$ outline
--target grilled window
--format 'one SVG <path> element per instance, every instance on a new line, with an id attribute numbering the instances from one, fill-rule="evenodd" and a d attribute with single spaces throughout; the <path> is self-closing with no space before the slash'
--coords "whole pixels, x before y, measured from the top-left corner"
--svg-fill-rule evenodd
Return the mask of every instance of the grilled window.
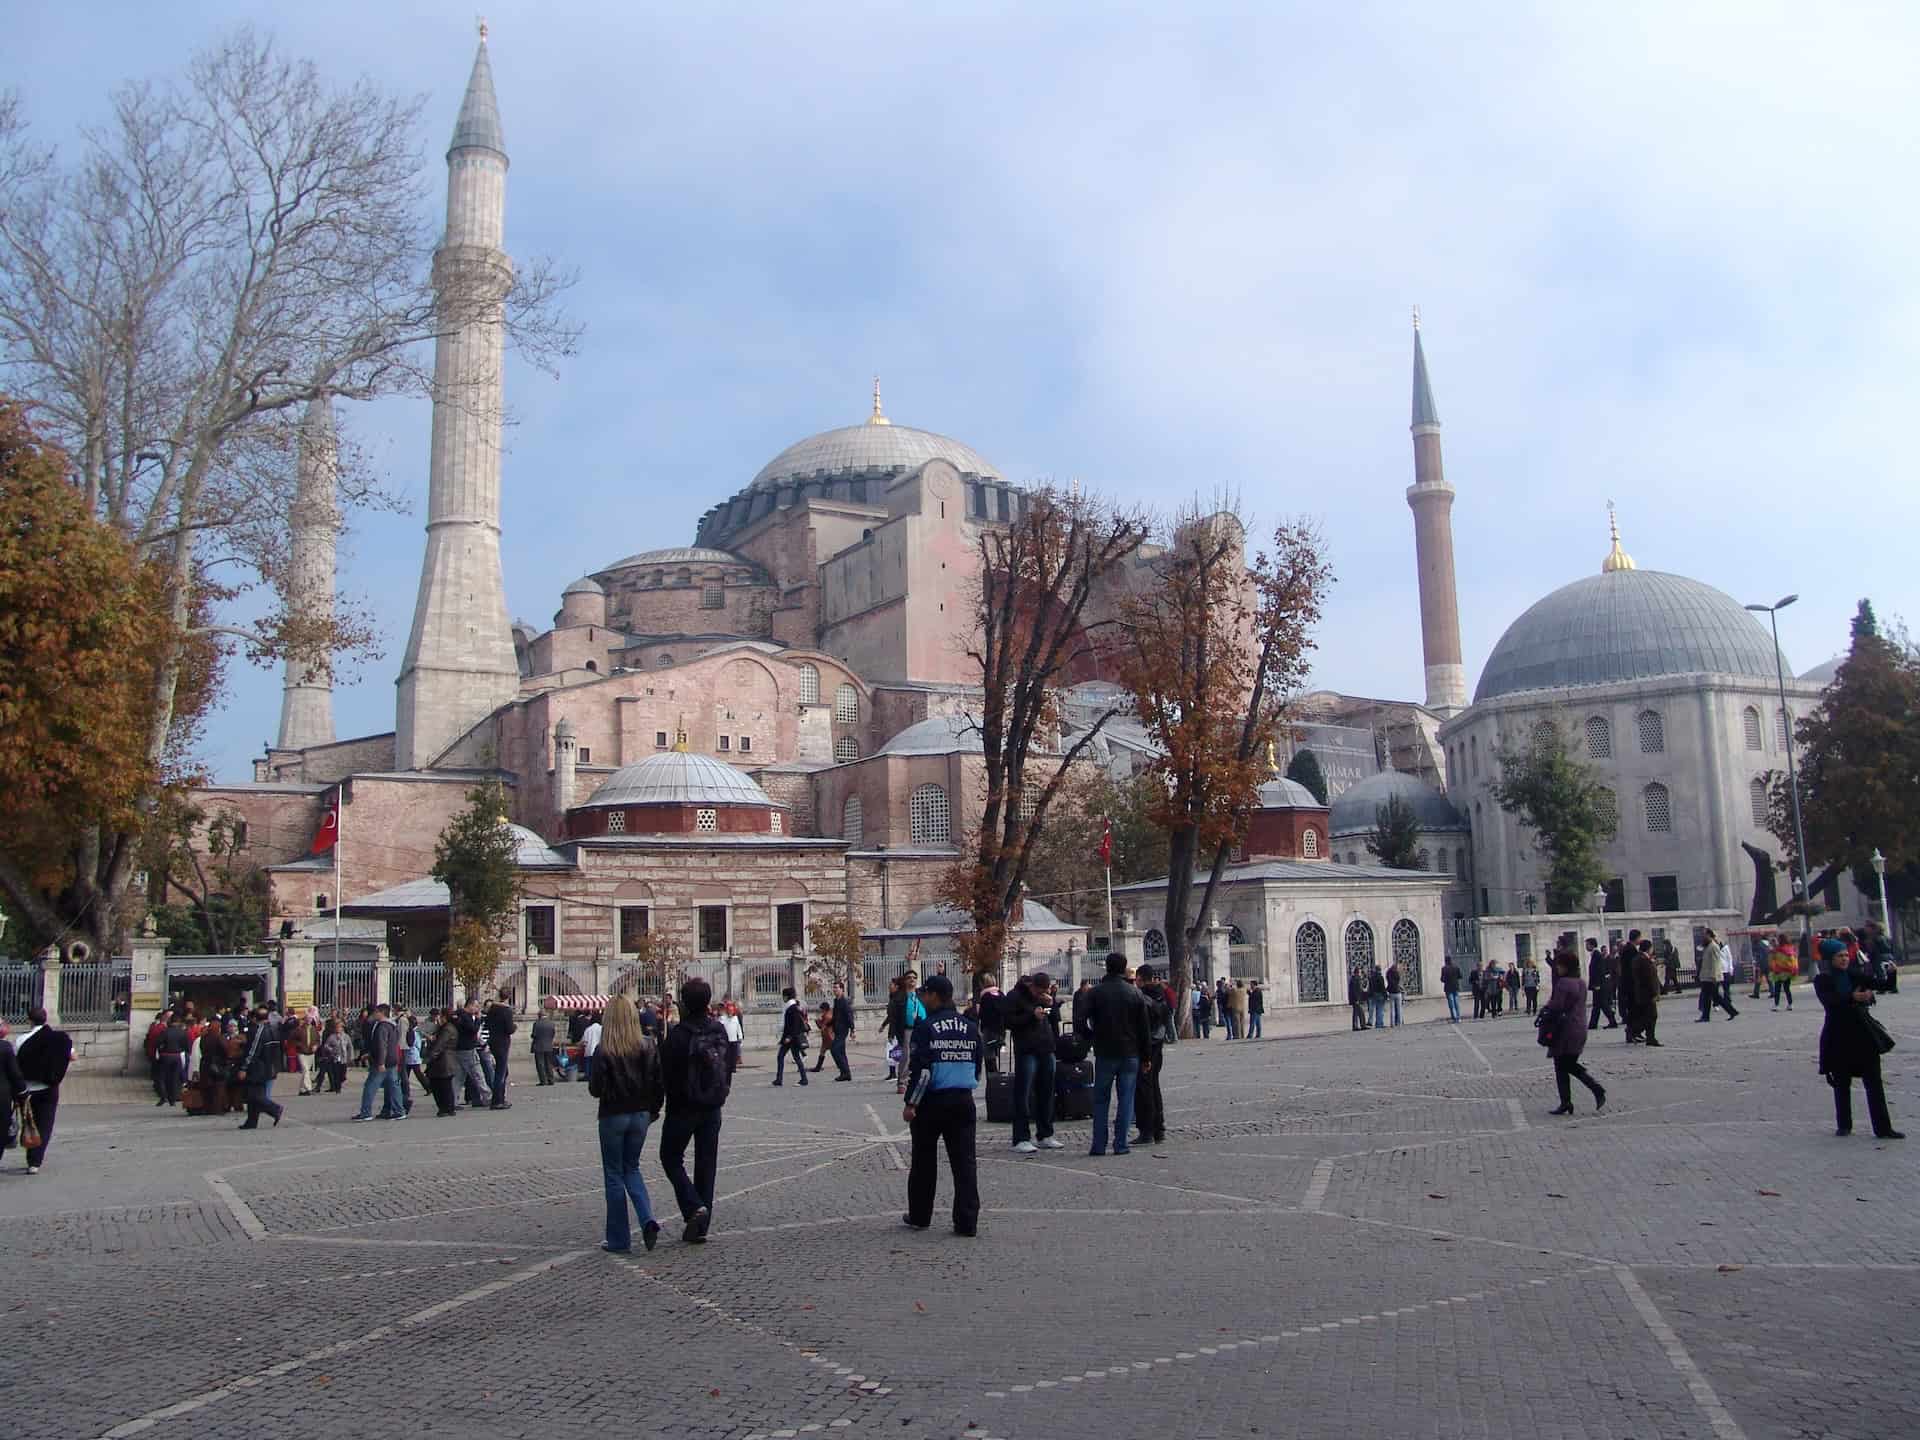
<path id="1" fill-rule="evenodd" d="M 1638 713 L 1637 724 L 1640 752 L 1644 754 L 1664 754 L 1664 727 L 1661 715 L 1656 711 L 1649 709 Z"/>
<path id="2" fill-rule="evenodd" d="M 841 838 L 852 844 L 857 845 L 863 841 L 863 803 L 860 795 L 850 795 L 844 800 L 841 827 Z"/>
<path id="3" fill-rule="evenodd" d="M 649 932 L 650 924 L 650 910 L 643 906 L 624 906 L 619 908 L 619 941 L 621 954 L 633 954 L 639 951 Z"/>
<path id="4" fill-rule="evenodd" d="M 852 684 L 842 683 L 836 688 L 834 706 L 834 719 L 837 723 L 848 724 L 857 724 L 860 718 L 860 708 L 858 691 Z"/>
<path id="5" fill-rule="evenodd" d="M 626 812 L 619 810 L 615 810 L 608 813 L 606 820 L 606 834 L 622 834 L 626 832 Z"/>
<path id="6" fill-rule="evenodd" d="M 819 670 L 813 665 L 809 663 L 799 666 L 798 685 L 798 697 L 801 704 L 819 704 Z"/>
<path id="7" fill-rule="evenodd" d="M 1601 759 L 1611 758 L 1611 726 L 1605 717 L 1593 716 L 1586 720 L 1584 730 L 1588 754 L 1590 758 Z"/>
<path id="8" fill-rule="evenodd" d="M 1766 784 L 1761 778 L 1754 778 L 1750 784 L 1750 800 L 1753 823 L 1757 826 L 1765 827 L 1770 817 L 1770 798 Z"/>
<path id="9" fill-rule="evenodd" d="M 1759 752 L 1763 747 L 1762 723 L 1760 713 L 1756 707 L 1748 706 L 1743 712 L 1743 726 L 1746 749 Z"/>
<path id="10" fill-rule="evenodd" d="M 860 759 L 859 743 L 856 738 L 849 736 L 841 736 L 834 741 L 834 755 L 837 763 L 847 763 Z"/>
<path id="11" fill-rule="evenodd" d="M 711 834 L 717 832 L 717 811 L 712 808 L 701 808 L 696 810 L 696 833 Z"/>
<path id="12" fill-rule="evenodd" d="M 1672 828 L 1672 821 L 1670 795 L 1667 787 L 1655 781 L 1646 786 L 1643 793 L 1646 827 L 1650 833 L 1669 833 Z"/>
<path id="13" fill-rule="evenodd" d="M 943 787 L 937 784 L 926 784 L 915 788 L 910 799 L 910 831 L 913 844 L 949 844 L 951 835 L 948 797 Z"/>

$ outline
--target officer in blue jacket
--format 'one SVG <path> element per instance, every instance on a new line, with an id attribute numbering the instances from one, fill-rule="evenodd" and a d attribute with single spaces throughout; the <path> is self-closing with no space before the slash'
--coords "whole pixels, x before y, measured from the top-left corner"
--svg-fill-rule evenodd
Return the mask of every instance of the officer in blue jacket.
<path id="1" fill-rule="evenodd" d="M 967 1238 L 976 1235 L 979 1210 L 975 1141 L 976 1114 L 973 1093 L 980 1081 L 985 1053 L 977 1023 L 954 1009 L 952 981 L 938 973 L 927 978 L 920 992 L 928 1013 L 911 1030 L 906 1104 L 903 1113 L 912 1135 L 906 1226 L 920 1230 L 930 1227 L 937 1183 L 939 1145 L 944 1142 L 955 1189 L 952 1217 L 954 1233 Z"/>

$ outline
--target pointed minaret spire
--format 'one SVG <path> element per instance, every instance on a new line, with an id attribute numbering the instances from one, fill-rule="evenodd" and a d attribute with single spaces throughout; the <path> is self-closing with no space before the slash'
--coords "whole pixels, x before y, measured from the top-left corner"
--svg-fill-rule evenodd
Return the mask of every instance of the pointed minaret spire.
<path id="1" fill-rule="evenodd" d="M 873 380 L 872 411 L 866 423 L 871 426 L 885 426 L 890 425 L 890 421 L 884 414 L 882 406 L 880 377 L 876 375 Z"/>
<path id="2" fill-rule="evenodd" d="M 512 285 L 513 267 L 503 248 L 507 161 L 484 29 L 447 156 L 448 184 L 445 232 L 434 260 L 433 281 L 448 322 L 436 342 L 426 547 L 413 624 L 398 684 L 395 762 L 400 769 L 427 769 L 457 739 L 518 693 L 519 675 L 505 599 L 500 552 L 501 431 L 504 300 Z"/>
<path id="3" fill-rule="evenodd" d="M 1603 560 L 1601 570 L 1603 574 L 1635 570 L 1635 562 L 1622 548 L 1614 501 L 1609 500 L 1607 504 L 1611 544 L 1609 553 Z"/>
<path id="4" fill-rule="evenodd" d="M 1444 477 L 1438 412 L 1433 400 L 1421 335 L 1419 310 L 1413 312 L 1414 336 L 1412 422 L 1416 482 L 1405 493 L 1414 514 L 1416 550 L 1425 668 L 1427 707 L 1445 716 L 1464 708 L 1468 702 L 1462 661 L 1450 513 L 1455 493 Z"/>
<path id="5" fill-rule="evenodd" d="M 336 496 L 337 441 L 330 401 L 324 396 L 312 400 L 303 417 L 299 438 L 296 494 L 290 513 L 290 550 L 286 604 L 297 635 L 305 642 L 334 619 L 335 561 L 339 515 Z M 298 750 L 333 742 L 331 657 L 309 653 L 288 656 L 284 663 L 283 702 L 276 749 Z"/>

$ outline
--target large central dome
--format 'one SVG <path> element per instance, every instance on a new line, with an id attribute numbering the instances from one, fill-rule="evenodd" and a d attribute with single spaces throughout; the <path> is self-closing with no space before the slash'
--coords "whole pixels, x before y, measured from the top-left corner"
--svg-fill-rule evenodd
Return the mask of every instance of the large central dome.
<path id="1" fill-rule="evenodd" d="M 829 430 L 800 441 L 781 451 L 755 474 L 751 488 L 765 489 L 782 482 L 851 473 L 900 470 L 908 472 L 936 458 L 947 460 L 963 473 L 998 480 L 1001 472 L 965 443 L 927 431 L 899 425 L 866 423 Z"/>
<path id="2" fill-rule="evenodd" d="M 1516 619 L 1493 649 L 1474 695 L 1476 703 L 1512 693 L 1611 684 L 1671 675 L 1713 673 L 1776 681 L 1775 652 L 1765 628 L 1734 599 L 1709 585 L 1678 575 L 1620 567 L 1577 581 L 1547 595 Z"/>

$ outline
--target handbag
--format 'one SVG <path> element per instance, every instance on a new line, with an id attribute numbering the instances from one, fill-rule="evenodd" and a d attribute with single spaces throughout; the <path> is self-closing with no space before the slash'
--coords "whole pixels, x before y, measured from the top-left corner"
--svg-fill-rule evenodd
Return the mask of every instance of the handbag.
<path id="1" fill-rule="evenodd" d="M 41 1147 L 43 1138 L 37 1127 L 30 1104 L 24 1098 L 16 1102 L 16 1109 L 18 1117 L 18 1142 L 23 1149 L 32 1149 Z"/>
<path id="2" fill-rule="evenodd" d="M 1895 1040 L 1881 1022 L 1870 1013 L 1863 1017 L 1878 1053 L 1883 1055 L 1895 1048 Z"/>
<path id="3" fill-rule="evenodd" d="M 1541 1011 L 1536 1022 L 1537 1043 L 1543 1047 L 1548 1047 L 1552 1045 L 1557 1036 L 1558 1023 L 1561 1017 L 1557 1011 Z"/>

